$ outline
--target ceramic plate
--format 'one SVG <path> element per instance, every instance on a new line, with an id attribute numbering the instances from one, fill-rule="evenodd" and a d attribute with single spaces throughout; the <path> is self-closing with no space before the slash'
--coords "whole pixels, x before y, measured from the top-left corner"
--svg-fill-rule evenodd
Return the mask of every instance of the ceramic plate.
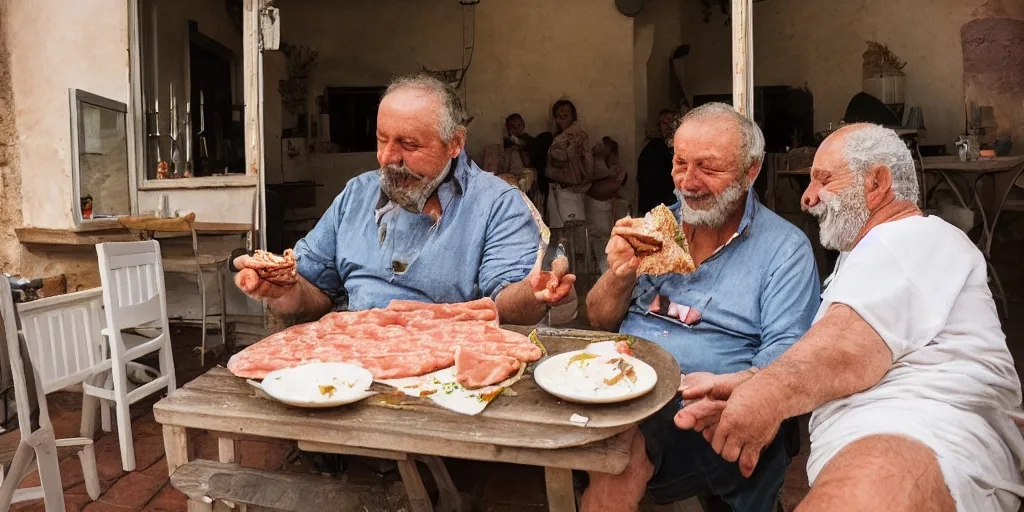
<path id="1" fill-rule="evenodd" d="M 374 380 L 371 373 L 363 368 L 355 365 L 344 363 L 315 363 L 292 368 L 279 370 L 269 373 L 260 384 L 260 388 L 273 398 L 287 404 L 300 407 L 319 408 L 335 407 L 355 402 L 376 394 L 368 390 Z"/>
<path id="2" fill-rule="evenodd" d="M 599 404 L 620 402 L 633 399 L 652 391 L 657 381 L 657 374 L 651 366 L 634 357 L 598 349 L 592 346 L 585 349 L 554 355 L 542 362 L 534 369 L 533 377 L 538 386 L 554 396 L 570 402 Z"/>

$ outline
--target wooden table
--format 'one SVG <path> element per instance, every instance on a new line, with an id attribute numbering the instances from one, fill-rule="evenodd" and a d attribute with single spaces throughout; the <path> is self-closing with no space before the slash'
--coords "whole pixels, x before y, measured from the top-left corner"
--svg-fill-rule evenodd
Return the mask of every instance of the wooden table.
<path id="1" fill-rule="evenodd" d="M 1024 171 L 1024 156 L 994 157 L 981 159 L 969 162 L 962 162 L 955 155 L 954 156 L 928 157 L 922 160 L 924 174 L 938 174 L 950 188 L 961 206 L 969 210 L 977 209 L 981 213 L 982 223 L 982 233 L 976 243 L 988 262 L 991 256 L 991 246 L 998 220 L 1007 198 L 1015 183 Z M 996 293 L 1002 302 L 1004 313 L 1008 315 L 1007 297 L 995 269 L 989 262 L 989 271 L 997 288 Z M 993 186 L 992 195 L 990 201 L 983 201 L 979 193 L 979 184 L 986 177 L 991 178 Z M 964 185 L 970 196 L 969 200 L 961 193 L 958 182 Z M 935 187 L 928 189 L 923 183 L 921 187 L 927 190 L 922 200 L 927 204 L 927 197 Z"/>
<path id="2" fill-rule="evenodd" d="M 654 367 L 660 379 L 652 392 L 634 400 L 614 405 L 586 405 L 565 403 L 539 389 L 528 374 L 511 388 L 517 396 L 499 396 L 478 416 L 466 416 L 444 410 L 418 398 L 407 397 L 397 406 L 378 396 L 348 406 L 320 410 L 296 408 L 257 396 L 257 390 L 221 367 L 212 369 L 154 405 L 155 420 L 163 424 L 165 448 L 172 482 L 190 497 L 189 510 L 209 510 L 214 499 L 291 510 L 343 510 L 341 503 L 309 496 L 329 494 L 354 501 L 352 491 L 341 489 L 338 481 L 249 470 L 233 465 L 236 455 L 235 442 L 241 435 L 293 440 L 302 450 L 396 459 L 413 511 L 434 511 L 415 466 L 417 459 L 426 463 L 441 489 L 440 509 L 460 510 L 458 495 L 439 457 L 447 457 L 544 466 L 549 508 L 555 511 L 576 511 L 572 469 L 619 474 L 625 469 L 630 454 L 626 431 L 667 404 L 677 392 L 680 378 L 678 363 L 658 345 L 641 340 L 634 346 L 635 355 Z M 609 339 L 608 333 L 547 329 L 538 333 L 551 354 L 574 350 L 596 340 Z M 192 461 L 189 429 L 209 430 L 220 439 L 220 462 Z M 266 493 L 267 486 L 304 486 L 303 497 L 281 497 L 281 493 Z M 585 428 L 569 421 L 574 413 L 590 418 Z M 214 474 L 221 486 L 212 485 Z"/>

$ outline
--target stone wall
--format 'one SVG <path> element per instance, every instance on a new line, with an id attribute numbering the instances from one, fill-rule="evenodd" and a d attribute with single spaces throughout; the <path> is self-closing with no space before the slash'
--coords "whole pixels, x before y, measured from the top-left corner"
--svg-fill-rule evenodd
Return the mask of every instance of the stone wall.
<path id="1" fill-rule="evenodd" d="M 17 131 L 15 123 L 15 107 L 11 83 L 10 64 L 10 55 L 7 42 L 6 13 L 10 0 L 0 0 L 0 199 L 0 264 L 0 272 L 9 272 L 18 268 L 20 259 L 20 246 L 13 228 L 22 224 L 21 205 L 21 183 L 18 163 L 19 159 L 17 148 Z"/>
<path id="2" fill-rule="evenodd" d="M 1008 137 L 1013 141 L 1013 154 L 1024 154 L 1024 71 L 1024 2 L 991 0 L 972 13 L 972 19 L 961 28 L 964 65 L 964 84 L 967 99 L 977 105 L 993 106 L 998 126 L 997 133 L 998 137 Z"/>

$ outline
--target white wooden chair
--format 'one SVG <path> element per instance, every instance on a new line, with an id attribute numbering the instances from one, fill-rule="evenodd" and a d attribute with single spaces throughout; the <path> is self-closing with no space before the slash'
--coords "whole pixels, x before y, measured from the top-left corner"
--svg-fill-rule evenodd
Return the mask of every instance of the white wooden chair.
<path id="1" fill-rule="evenodd" d="M 165 387 L 170 394 L 176 387 L 167 315 L 166 294 L 160 248 L 156 240 L 140 242 L 96 244 L 103 294 L 106 325 L 102 332 L 110 347 L 112 371 L 112 389 L 103 389 L 85 385 L 88 393 L 114 402 L 123 469 L 128 472 L 136 469 L 129 406 Z M 160 331 L 156 336 L 130 348 L 126 348 L 122 330 L 141 327 L 154 328 Z M 129 390 L 127 377 L 128 367 L 141 367 L 159 374 L 155 379 L 133 390 Z M 153 370 L 134 361 L 158 350 L 159 370 Z"/>
<path id="2" fill-rule="evenodd" d="M 102 371 L 104 356 L 99 334 L 101 327 L 101 303 L 98 289 L 45 299 L 19 305 L 17 317 L 7 279 L 0 278 L 0 314 L 8 349 L 16 398 L 21 439 L 8 474 L 0 486 L 0 510 L 7 510 L 12 503 L 42 498 L 47 511 L 64 511 L 62 484 L 57 454 L 57 447 L 82 446 L 80 456 L 87 492 L 93 500 L 100 496 L 100 487 L 92 436 L 95 426 L 96 398 L 85 395 L 82 413 L 81 438 L 56 439 L 48 413 L 46 395 L 75 384 L 92 381 Z M 15 489 L 33 469 L 33 459 L 39 474 L 41 486 L 27 489 Z M 34 425 L 31 417 L 33 402 L 39 407 L 38 426 Z"/>

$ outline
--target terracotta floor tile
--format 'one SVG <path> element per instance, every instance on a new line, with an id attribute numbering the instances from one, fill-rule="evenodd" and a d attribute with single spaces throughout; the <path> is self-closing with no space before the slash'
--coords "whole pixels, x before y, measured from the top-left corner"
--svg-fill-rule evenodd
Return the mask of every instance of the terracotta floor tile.
<path id="1" fill-rule="evenodd" d="M 82 512 L 126 512 L 130 511 L 135 512 L 139 509 L 120 506 L 102 502 L 92 502 L 84 507 Z"/>
<path id="2" fill-rule="evenodd" d="M 139 510 L 147 504 L 164 484 L 164 481 L 149 477 L 138 472 L 132 472 L 119 479 L 112 487 L 102 494 L 99 501 L 106 503 L 130 508 L 134 510 Z"/>
<path id="3" fill-rule="evenodd" d="M 187 506 L 187 499 L 185 495 L 168 484 L 163 486 L 154 498 L 147 504 L 143 510 L 145 512 L 177 512 L 185 510 Z"/>

